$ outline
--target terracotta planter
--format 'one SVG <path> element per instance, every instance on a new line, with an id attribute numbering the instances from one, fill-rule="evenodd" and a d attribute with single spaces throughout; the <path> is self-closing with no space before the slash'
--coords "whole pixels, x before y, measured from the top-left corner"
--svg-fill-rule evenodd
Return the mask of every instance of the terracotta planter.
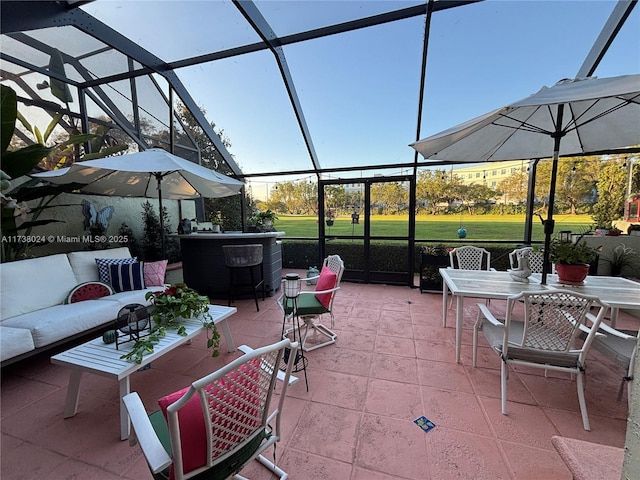
<path id="1" fill-rule="evenodd" d="M 583 264 L 574 265 L 556 264 L 556 269 L 560 283 L 577 284 L 582 284 L 589 272 L 589 265 Z"/>

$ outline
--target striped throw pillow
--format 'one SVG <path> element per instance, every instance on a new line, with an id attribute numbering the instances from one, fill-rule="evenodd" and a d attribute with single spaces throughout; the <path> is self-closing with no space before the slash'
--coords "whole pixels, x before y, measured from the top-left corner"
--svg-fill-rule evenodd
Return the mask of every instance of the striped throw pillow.
<path id="1" fill-rule="evenodd" d="M 110 283 L 116 293 L 126 291 L 141 290 L 145 288 L 143 263 L 137 262 L 135 263 L 110 265 Z"/>

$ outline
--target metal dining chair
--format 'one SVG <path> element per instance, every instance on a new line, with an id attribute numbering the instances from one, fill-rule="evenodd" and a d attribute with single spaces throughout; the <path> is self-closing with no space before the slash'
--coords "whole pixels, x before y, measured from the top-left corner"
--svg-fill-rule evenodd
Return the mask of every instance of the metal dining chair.
<path id="1" fill-rule="evenodd" d="M 578 398 L 584 429 L 588 431 L 590 427 L 584 394 L 584 380 L 587 353 L 595 337 L 608 306 L 595 297 L 564 290 L 545 290 L 536 292 L 523 292 L 508 298 L 507 303 L 506 317 L 504 321 L 498 320 L 484 304 L 478 303 L 478 317 L 473 330 L 473 352 L 472 361 L 475 368 L 477 360 L 478 335 L 481 331 L 491 347 L 501 359 L 501 396 L 502 414 L 507 415 L 507 382 L 509 366 L 517 365 L 569 373 L 576 378 Z M 521 301 L 524 305 L 524 321 L 514 321 L 512 313 L 514 305 Z M 580 346 L 576 340 L 582 330 L 587 332 L 586 337 Z M 598 308 L 597 314 L 586 317 L 592 308 Z"/>
<path id="2" fill-rule="evenodd" d="M 484 248 L 472 246 L 462 246 L 453 249 L 449 252 L 450 262 L 450 268 L 454 268 L 466 270 L 496 270 L 491 267 L 491 253 Z M 453 303 L 453 299 L 452 297 L 449 303 L 449 308 L 451 308 Z M 490 305 L 490 299 L 485 302 Z"/>
<path id="3" fill-rule="evenodd" d="M 525 250 L 529 251 L 529 266 L 532 273 L 542 273 L 543 269 L 544 261 L 544 253 L 540 250 L 536 250 L 532 247 L 521 247 L 523 248 L 515 249 L 509 253 L 509 259 L 511 268 L 514 269 L 518 267 L 518 253 Z"/>
<path id="4" fill-rule="evenodd" d="M 491 253 L 487 250 L 483 248 L 472 246 L 463 246 L 455 248 L 449 252 L 451 268 L 456 268 L 468 270 L 491 270 Z"/>

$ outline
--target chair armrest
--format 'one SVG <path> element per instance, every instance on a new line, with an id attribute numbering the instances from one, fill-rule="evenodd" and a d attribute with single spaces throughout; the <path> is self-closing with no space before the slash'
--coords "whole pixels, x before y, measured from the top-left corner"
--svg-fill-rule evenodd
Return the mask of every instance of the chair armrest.
<path id="1" fill-rule="evenodd" d="M 495 317 L 487 307 L 485 304 L 479 303 L 477 305 L 479 309 L 479 311 L 486 319 L 488 321 L 492 324 L 496 326 L 504 326 L 504 323 L 495 318 Z"/>
<path id="2" fill-rule="evenodd" d="M 153 473 L 157 473 L 167 468 L 173 462 L 162 445 L 150 421 L 143 404 L 137 392 L 133 392 L 123 397 L 123 402 L 126 408 L 132 423 L 138 442 Z"/>
<path id="3" fill-rule="evenodd" d="M 612 335 L 627 340 L 635 339 L 638 337 L 631 335 L 627 334 L 617 330 L 604 323 L 601 322 L 598 329 L 604 331 L 606 335 Z M 587 314 L 587 317 L 592 316 L 592 314 Z"/>
<path id="4" fill-rule="evenodd" d="M 309 291 L 302 291 L 301 290 L 300 295 L 321 294 L 330 293 L 338 290 L 341 288 L 338 286 L 331 289 L 323 290 Z"/>

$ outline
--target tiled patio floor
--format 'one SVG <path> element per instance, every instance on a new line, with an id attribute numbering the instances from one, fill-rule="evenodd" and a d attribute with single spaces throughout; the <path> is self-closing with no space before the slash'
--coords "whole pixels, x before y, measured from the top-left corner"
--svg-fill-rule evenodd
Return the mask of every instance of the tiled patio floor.
<path id="1" fill-rule="evenodd" d="M 618 447 L 624 446 L 627 408 L 626 395 L 619 404 L 616 399 L 622 373 L 592 349 L 586 384 L 586 395 L 592 431 L 583 431 L 574 382 L 556 373 L 545 378 L 542 372 L 518 370 L 509 377 L 509 416 L 501 415 L 499 393 L 499 358 L 487 348 L 482 348 L 479 368 L 471 368 L 470 329 L 476 316 L 472 302 L 467 302 L 462 364 L 454 363 L 454 328 L 441 326 L 441 296 L 403 287 L 344 283 L 336 298 L 337 344 L 308 353 L 309 393 L 302 380 L 289 389 L 283 439 L 277 448 L 279 463 L 293 480 L 498 479 L 571 479 L 571 475 L 551 445 L 551 436 L 560 435 Z M 3 480 L 76 479 L 108 480 L 120 478 L 135 480 L 151 478 L 139 449 L 119 440 L 117 383 L 96 375 L 83 376 L 78 414 L 69 420 L 61 418 L 69 371 L 50 363 L 47 355 L 2 369 L 1 409 L 2 435 L 0 476 Z M 139 392 L 148 408 L 155 408 L 157 398 L 184 386 L 239 355 L 224 352 L 216 360 L 209 357 L 200 338 L 189 345 L 179 348 L 131 378 L 132 390 Z M 256 313 L 252 300 L 238 302 L 238 313 L 230 321 L 235 341 L 255 347 L 278 341 L 283 319 L 273 297 L 267 300 Z M 423 414 L 438 425 L 426 434 L 412 421 Z M 257 480 L 271 478 L 263 468 L 252 464 L 244 473 Z M 623 314 L 618 328 L 637 328 L 640 320 Z M 501 308 L 500 302 L 492 302 L 492 308 Z"/>

